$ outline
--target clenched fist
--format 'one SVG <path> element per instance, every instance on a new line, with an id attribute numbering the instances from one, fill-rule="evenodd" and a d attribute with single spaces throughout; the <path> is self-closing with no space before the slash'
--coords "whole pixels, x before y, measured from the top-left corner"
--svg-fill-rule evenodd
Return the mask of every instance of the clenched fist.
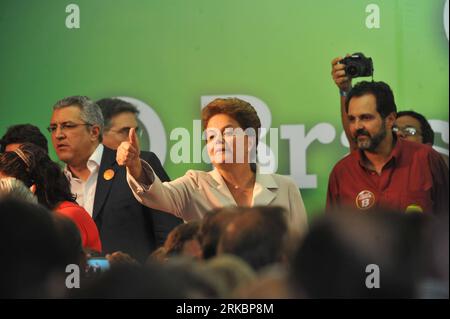
<path id="1" fill-rule="evenodd" d="M 139 142 L 136 135 L 135 128 L 131 128 L 129 131 L 129 140 L 122 142 L 119 146 L 117 150 L 116 159 L 117 163 L 122 166 L 126 166 L 129 173 L 136 179 L 140 177 L 142 170 L 142 166 L 140 160 L 140 151 Z"/>

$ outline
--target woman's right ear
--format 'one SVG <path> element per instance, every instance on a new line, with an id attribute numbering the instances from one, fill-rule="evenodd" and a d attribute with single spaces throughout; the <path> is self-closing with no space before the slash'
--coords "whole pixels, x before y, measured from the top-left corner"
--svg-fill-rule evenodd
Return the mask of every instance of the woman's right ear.
<path id="1" fill-rule="evenodd" d="M 32 184 L 29 189 L 30 189 L 30 190 L 34 195 L 36 191 L 36 184 Z"/>

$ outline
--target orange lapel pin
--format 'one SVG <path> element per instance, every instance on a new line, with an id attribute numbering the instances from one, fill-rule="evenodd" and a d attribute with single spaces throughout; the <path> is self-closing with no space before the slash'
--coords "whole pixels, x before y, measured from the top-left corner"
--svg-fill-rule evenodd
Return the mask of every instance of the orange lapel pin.
<path id="1" fill-rule="evenodd" d="M 104 171 L 103 178 L 108 181 L 112 179 L 113 178 L 115 174 L 114 170 L 110 169 L 108 169 Z"/>

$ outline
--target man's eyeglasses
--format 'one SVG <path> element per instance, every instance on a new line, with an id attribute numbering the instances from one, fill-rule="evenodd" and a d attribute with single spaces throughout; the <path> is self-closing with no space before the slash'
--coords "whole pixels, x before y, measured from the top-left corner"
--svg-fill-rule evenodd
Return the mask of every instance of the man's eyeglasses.
<path id="1" fill-rule="evenodd" d="M 420 133 L 416 128 L 412 127 L 408 127 L 400 128 L 396 126 L 393 126 L 392 131 L 395 133 L 401 132 L 402 133 L 406 136 L 413 136 L 420 135 Z"/>
<path id="2" fill-rule="evenodd" d="M 92 124 L 88 123 L 72 123 L 68 122 L 70 123 L 63 123 L 59 124 L 60 129 L 62 131 L 69 131 L 79 126 L 92 126 Z M 50 133 L 52 133 L 56 132 L 58 125 L 58 124 L 53 124 L 46 128 Z"/>

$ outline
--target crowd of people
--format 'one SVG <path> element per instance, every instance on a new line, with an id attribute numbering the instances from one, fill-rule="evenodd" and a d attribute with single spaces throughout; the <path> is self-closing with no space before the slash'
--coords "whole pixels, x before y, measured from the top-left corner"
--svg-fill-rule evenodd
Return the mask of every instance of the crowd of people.
<path id="1" fill-rule="evenodd" d="M 433 149 L 434 134 L 425 117 L 413 111 L 398 112 L 393 93 L 387 83 L 361 81 L 352 87 L 352 79 L 345 74 L 345 67 L 337 57 L 332 62 L 332 76 L 341 93 L 341 118 L 350 146 L 350 153 L 337 163 L 330 174 L 325 212 L 309 223 L 301 193 L 293 180 L 283 175 L 260 173 L 256 158 L 260 120 L 252 104 L 236 98 L 218 98 L 203 108 L 201 116 L 206 138 L 207 151 L 213 167 L 211 171 L 190 170 L 183 176 L 171 181 L 155 153 L 139 150 L 137 107 L 121 99 L 105 98 L 96 102 L 84 96 L 66 97 L 55 103 L 48 128 L 55 152 L 63 167 L 49 158 L 47 139 L 36 126 L 25 124 L 11 126 L 0 140 L 0 235 L 4 244 L 1 250 L 0 297 L 13 298 L 448 298 L 448 160 Z M 81 271 L 73 273 L 67 270 L 70 264 Z"/>

